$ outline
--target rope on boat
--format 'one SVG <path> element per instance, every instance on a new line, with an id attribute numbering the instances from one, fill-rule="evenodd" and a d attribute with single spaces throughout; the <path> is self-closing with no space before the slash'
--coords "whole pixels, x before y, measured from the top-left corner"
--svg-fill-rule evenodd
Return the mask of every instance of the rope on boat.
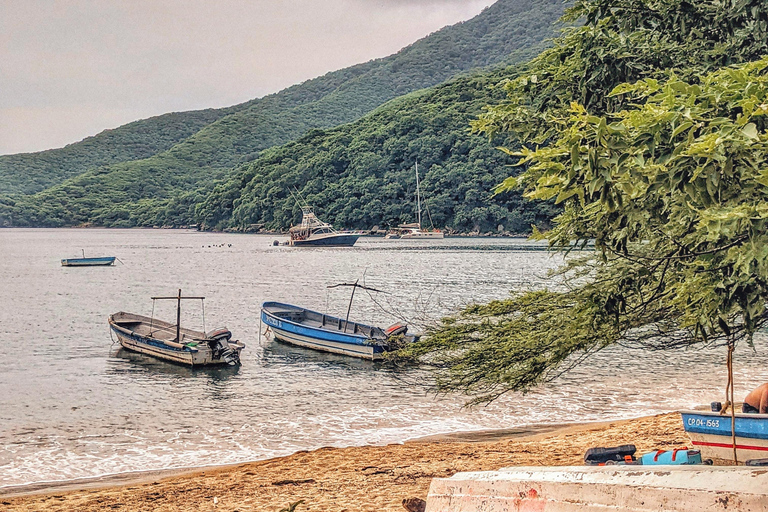
<path id="1" fill-rule="evenodd" d="M 727 365 L 728 378 L 726 386 L 726 400 L 724 406 L 719 413 L 722 415 L 726 415 L 730 407 L 731 423 L 731 435 L 733 454 L 733 459 L 734 463 L 738 464 L 737 455 L 737 448 L 735 430 L 735 413 L 734 390 L 733 365 L 733 355 L 735 344 L 733 338 L 729 338 L 727 348 L 728 348 L 726 365 Z"/>
<path id="2" fill-rule="evenodd" d="M 731 433 L 734 463 L 738 464 L 736 444 L 735 425 L 735 414 L 734 391 L 733 366 L 733 356 L 735 342 L 731 336 L 728 343 L 728 354 L 727 358 L 728 376 L 728 385 L 730 389 L 731 413 Z"/>

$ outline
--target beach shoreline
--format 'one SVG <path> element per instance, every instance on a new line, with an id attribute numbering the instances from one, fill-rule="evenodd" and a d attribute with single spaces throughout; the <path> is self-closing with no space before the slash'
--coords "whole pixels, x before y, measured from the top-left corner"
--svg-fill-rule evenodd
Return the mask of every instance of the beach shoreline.
<path id="1" fill-rule="evenodd" d="M 314 510 L 402 510 L 401 499 L 413 497 L 424 498 L 431 478 L 449 476 L 460 471 L 492 470 L 515 465 L 577 465 L 582 463 L 584 450 L 594 446 L 613 446 L 630 443 L 638 446 L 638 453 L 683 446 L 688 442 L 678 412 L 625 420 L 557 425 L 542 425 L 512 429 L 449 433 L 418 438 L 398 444 L 341 448 L 321 448 L 310 451 L 300 451 L 287 456 L 230 465 L 129 473 L 85 479 L 0 488 L 0 502 L 7 511 L 105 510 L 279 510 L 296 501 L 305 500 L 296 512 Z"/>
<path id="2" fill-rule="evenodd" d="M 212 470 L 224 469 L 291 456 L 298 452 L 315 451 L 313 450 L 300 450 L 287 455 L 239 462 L 230 464 L 218 464 L 207 466 L 192 466 L 184 468 L 170 468 L 141 470 L 56 481 L 46 481 L 0 487 L 0 497 L 8 496 L 10 497 L 101 488 L 123 485 L 129 485 Z M 398 443 L 390 443 L 386 445 L 364 445 L 358 447 L 398 445 L 409 443 L 446 443 L 465 442 L 470 443 L 499 440 L 520 437 L 530 437 L 547 432 L 586 425 L 607 423 L 609 422 L 579 422 L 573 423 L 542 425 L 529 425 L 508 429 L 490 429 L 448 432 L 417 437 Z M 348 447 L 322 447 L 317 449 L 334 449 L 353 448 L 354 446 Z"/>

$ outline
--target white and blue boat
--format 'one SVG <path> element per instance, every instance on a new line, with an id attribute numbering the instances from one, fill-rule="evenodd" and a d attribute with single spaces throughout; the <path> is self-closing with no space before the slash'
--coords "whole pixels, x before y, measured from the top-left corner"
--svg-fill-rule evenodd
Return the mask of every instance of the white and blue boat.
<path id="1" fill-rule="evenodd" d="M 113 264 L 116 258 L 117 257 L 89 257 L 91 258 L 82 257 L 80 258 L 69 258 L 61 260 L 61 265 L 70 267 L 89 266 L 108 266 Z"/>
<path id="2" fill-rule="evenodd" d="M 385 353 L 396 349 L 404 343 L 414 341 L 418 337 L 407 334 L 407 326 L 403 324 L 395 324 L 385 329 L 342 319 L 293 305 L 268 301 L 262 304 L 261 313 L 261 321 L 267 325 L 275 340 L 322 351 L 375 360 L 383 358 Z"/>
<path id="3" fill-rule="evenodd" d="M 701 451 L 702 457 L 709 458 L 733 459 L 733 453 L 731 414 L 722 415 L 718 412 L 686 410 L 681 412 L 684 429 L 691 439 L 693 447 Z M 755 414 L 735 413 L 735 424 L 736 452 L 739 461 L 768 458 L 768 414 Z"/>
<path id="4" fill-rule="evenodd" d="M 293 227 L 289 230 L 290 238 L 286 245 L 298 247 L 352 247 L 363 233 L 344 231 L 337 231 L 329 224 L 318 219 L 310 206 L 302 206 L 302 223 L 298 226 Z"/>

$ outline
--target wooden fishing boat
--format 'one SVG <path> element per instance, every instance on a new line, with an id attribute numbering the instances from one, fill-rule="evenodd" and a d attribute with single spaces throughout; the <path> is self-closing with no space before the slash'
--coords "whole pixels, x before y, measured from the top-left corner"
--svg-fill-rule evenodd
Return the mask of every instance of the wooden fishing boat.
<path id="1" fill-rule="evenodd" d="M 261 313 L 261 320 L 269 327 L 274 339 L 295 345 L 333 353 L 341 354 L 373 360 L 381 359 L 385 353 L 418 338 L 414 335 L 407 334 L 407 326 L 398 323 L 385 329 L 342 319 L 293 305 L 269 301 L 262 304 Z"/>
<path id="2" fill-rule="evenodd" d="M 61 265 L 69 267 L 92 266 L 108 266 L 113 264 L 116 258 L 117 257 L 95 257 L 87 258 L 84 257 L 80 258 L 69 258 L 61 260 Z"/>
<path id="3" fill-rule="evenodd" d="M 709 458 L 732 459 L 733 455 L 731 414 L 722 415 L 718 412 L 685 410 L 681 412 L 684 428 L 691 440 L 693 446 L 701 451 L 702 457 Z M 755 414 L 735 413 L 735 424 L 736 453 L 739 461 L 768 458 L 768 414 Z"/>
<path id="4" fill-rule="evenodd" d="M 181 300 L 188 299 L 204 300 L 204 297 L 182 297 L 180 289 L 177 297 L 153 297 L 152 300 L 178 300 L 176 324 L 136 314 L 121 312 L 110 315 L 108 320 L 111 331 L 115 334 L 121 346 L 128 350 L 150 355 L 161 359 L 190 366 L 225 365 L 235 366 L 240 364 L 240 352 L 245 348 L 245 344 L 232 339 L 232 334 L 227 328 L 221 328 L 207 333 L 186 328 L 180 326 L 180 308 Z"/>

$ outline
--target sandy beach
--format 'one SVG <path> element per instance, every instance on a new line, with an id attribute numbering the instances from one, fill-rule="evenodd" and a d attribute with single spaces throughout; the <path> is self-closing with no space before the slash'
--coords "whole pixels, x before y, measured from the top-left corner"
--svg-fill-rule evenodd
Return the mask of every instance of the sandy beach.
<path id="1" fill-rule="evenodd" d="M 427 438 L 401 444 L 344 448 L 326 448 L 258 462 L 187 472 L 122 475 L 119 479 L 92 483 L 74 483 L 64 487 L 27 489 L 25 494 L 0 494 L 0 508 L 5 511 L 229 511 L 278 511 L 302 499 L 295 512 L 312 511 L 403 511 L 402 501 L 406 498 L 425 498 L 431 478 L 448 476 L 461 471 L 492 470 L 507 466 L 540 465 L 578 465 L 583 463 L 583 454 L 590 447 L 635 444 L 639 453 L 685 446 L 690 442 L 684 432 L 679 413 L 661 415 L 622 421 L 564 426 L 551 428 L 452 434 Z"/>

